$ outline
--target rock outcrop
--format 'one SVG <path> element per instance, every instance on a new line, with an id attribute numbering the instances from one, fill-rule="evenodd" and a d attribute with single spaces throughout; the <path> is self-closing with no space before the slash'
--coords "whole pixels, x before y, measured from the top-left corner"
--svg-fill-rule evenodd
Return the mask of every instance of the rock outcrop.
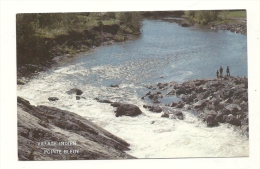
<path id="1" fill-rule="evenodd" d="M 52 107 L 42 106 L 32 106 L 28 101 L 19 97 L 17 98 L 18 104 L 18 159 L 22 161 L 47 160 L 74 160 L 97 159 L 115 159 L 136 158 L 124 152 L 128 150 L 129 144 L 125 141 L 86 119 L 74 113 Z"/>

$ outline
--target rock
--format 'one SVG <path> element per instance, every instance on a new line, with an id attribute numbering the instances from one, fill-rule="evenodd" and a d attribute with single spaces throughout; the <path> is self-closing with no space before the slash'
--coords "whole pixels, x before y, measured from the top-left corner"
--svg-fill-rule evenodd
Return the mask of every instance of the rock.
<path id="1" fill-rule="evenodd" d="M 103 103 L 114 103 L 112 101 L 105 99 L 97 99 L 98 102 Z"/>
<path id="2" fill-rule="evenodd" d="M 236 126 L 241 126 L 241 121 L 231 114 L 229 115 L 224 115 L 223 118 L 225 122 Z"/>
<path id="3" fill-rule="evenodd" d="M 188 27 L 191 26 L 187 23 L 182 23 L 181 26 L 184 27 Z"/>
<path id="4" fill-rule="evenodd" d="M 76 96 L 76 100 L 80 100 L 80 96 Z"/>
<path id="5" fill-rule="evenodd" d="M 143 105 L 144 108 L 151 108 L 153 106 L 147 105 Z"/>
<path id="6" fill-rule="evenodd" d="M 115 107 L 119 107 L 122 103 L 118 102 L 114 102 L 110 104 L 112 105 L 111 106 Z"/>
<path id="7" fill-rule="evenodd" d="M 192 103 L 194 100 L 196 96 L 197 95 L 190 94 L 192 95 L 185 95 L 182 97 L 182 101 L 186 102 L 188 104 Z"/>
<path id="8" fill-rule="evenodd" d="M 241 107 L 239 105 L 235 104 L 230 104 L 226 106 L 225 105 L 225 109 L 229 111 L 233 114 L 236 115 L 236 113 L 240 111 L 241 109 Z"/>
<path id="9" fill-rule="evenodd" d="M 177 95 L 186 94 L 186 89 L 182 87 L 179 88 L 175 90 L 177 91 L 175 92 Z"/>
<path id="10" fill-rule="evenodd" d="M 116 113 L 116 117 L 123 116 L 123 115 L 128 116 L 136 116 L 142 114 L 142 112 L 139 107 L 136 106 L 132 104 L 122 104 L 117 108 Z"/>
<path id="11" fill-rule="evenodd" d="M 205 121 L 207 122 L 207 126 L 210 127 L 218 126 L 218 122 L 215 118 L 215 116 L 211 115 L 207 115 Z"/>
<path id="12" fill-rule="evenodd" d="M 193 108 L 198 109 L 203 109 L 206 105 L 207 107 L 207 104 L 205 100 L 199 100 L 199 101 L 193 104 Z"/>
<path id="13" fill-rule="evenodd" d="M 221 123 L 225 123 L 225 121 L 223 117 L 224 116 L 221 112 L 216 115 L 216 120 Z"/>
<path id="14" fill-rule="evenodd" d="M 165 113 L 161 115 L 161 117 L 168 118 L 169 118 L 169 114 Z"/>
<path id="15" fill-rule="evenodd" d="M 173 115 L 179 119 L 179 120 L 183 120 L 184 119 L 184 115 L 183 115 L 182 111 L 175 111 L 177 110 L 173 111 Z"/>
<path id="16" fill-rule="evenodd" d="M 96 159 L 116 159 L 135 158 L 124 151 L 131 150 L 127 147 L 131 146 L 126 141 L 114 135 L 84 118 L 75 113 L 51 107 L 38 105 L 37 107 L 30 105 L 28 101 L 27 101 L 19 97 L 17 99 L 17 111 L 18 139 L 18 157 L 19 161 L 24 161 L 61 160 L 70 160 L 75 159 L 79 160 Z M 46 145 L 42 146 L 36 146 L 37 142 L 45 142 L 49 143 L 54 142 L 58 142 L 60 141 L 68 141 L 77 143 L 68 147 L 74 150 L 80 150 L 79 153 L 62 155 L 52 154 L 43 155 L 43 151 L 47 149 L 59 149 L 59 147 Z"/>
<path id="17" fill-rule="evenodd" d="M 71 95 L 72 94 L 81 95 L 83 93 L 80 89 L 74 88 L 66 92 L 67 94 Z"/>
<path id="18" fill-rule="evenodd" d="M 149 109 L 150 111 L 158 113 L 162 112 L 162 108 L 159 106 L 151 106 Z"/>
<path id="19" fill-rule="evenodd" d="M 174 102 L 169 106 L 173 107 L 177 106 L 179 102 Z"/>
<path id="20" fill-rule="evenodd" d="M 168 83 L 158 83 L 157 85 L 159 89 L 164 89 L 167 85 L 168 87 Z"/>
<path id="21" fill-rule="evenodd" d="M 48 99 L 49 101 L 53 101 L 60 100 L 56 97 L 49 97 Z"/>
<path id="22" fill-rule="evenodd" d="M 18 80 L 17 83 L 17 85 L 24 85 L 25 83 L 21 81 Z"/>
<path id="23" fill-rule="evenodd" d="M 159 103 L 161 102 L 157 100 L 159 99 L 154 99 L 153 103 Z"/>
<path id="24" fill-rule="evenodd" d="M 180 101 L 175 107 L 178 108 L 183 108 L 184 107 L 184 103 Z"/>
<path id="25" fill-rule="evenodd" d="M 119 85 L 112 85 L 111 83 L 110 87 L 117 87 L 118 89 Z"/>

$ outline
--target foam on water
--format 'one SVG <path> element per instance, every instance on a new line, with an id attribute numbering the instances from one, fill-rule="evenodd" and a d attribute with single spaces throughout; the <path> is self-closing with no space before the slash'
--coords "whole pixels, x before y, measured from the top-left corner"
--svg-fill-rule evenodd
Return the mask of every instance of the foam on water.
<path id="1" fill-rule="evenodd" d="M 83 85 L 78 88 L 84 91 L 83 96 L 87 99 L 76 100 L 74 95 L 67 95 L 65 92 L 79 84 L 77 82 L 71 83 L 65 79 L 61 72 L 70 72 L 75 67 L 68 67 L 66 68 L 61 68 L 62 71 L 55 70 L 51 73 L 41 73 L 38 78 L 31 80 L 28 84 L 18 87 L 18 95 L 29 100 L 31 104 L 38 105 L 46 105 L 56 107 L 74 112 L 90 120 L 114 134 L 122 138 L 131 144 L 131 150 L 127 153 L 139 158 L 165 158 L 188 157 L 221 157 L 248 156 L 249 152 L 248 138 L 243 136 L 232 127 L 228 127 L 226 124 L 222 124 L 218 127 L 214 128 L 208 128 L 205 123 L 198 120 L 198 118 L 188 112 L 184 112 L 186 116 L 184 120 L 160 118 L 161 114 L 153 113 L 148 111 L 141 106 L 145 103 L 140 100 L 135 90 L 140 87 L 130 84 L 123 84 L 118 88 L 112 88 L 104 86 L 100 87 L 89 85 Z M 137 117 L 115 117 L 114 108 L 108 104 L 98 102 L 93 98 L 101 96 L 105 97 L 115 101 L 123 101 L 134 104 L 140 107 L 144 114 Z M 60 98 L 55 102 L 49 102 L 47 98 L 53 96 Z M 73 70 L 74 76 L 79 75 L 82 70 Z"/>

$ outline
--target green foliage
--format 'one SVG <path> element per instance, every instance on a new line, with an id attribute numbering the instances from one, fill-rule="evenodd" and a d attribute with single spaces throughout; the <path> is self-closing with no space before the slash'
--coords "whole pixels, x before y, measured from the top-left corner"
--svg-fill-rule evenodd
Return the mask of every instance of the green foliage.
<path id="1" fill-rule="evenodd" d="M 116 17 L 120 22 L 120 23 L 124 24 L 130 28 L 134 30 L 133 31 L 139 32 L 140 30 L 141 25 L 140 22 L 142 18 L 141 13 L 139 12 L 118 12 L 117 14 L 116 12 Z"/>
<path id="2" fill-rule="evenodd" d="M 227 19 L 238 18 L 246 18 L 246 10 L 224 10 L 219 13 L 219 17 L 220 17 L 225 20 Z"/>
<path id="3" fill-rule="evenodd" d="M 218 19 L 218 15 L 219 11 L 217 10 L 203 10 L 201 11 L 185 11 L 185 17 L 186 17 L 191 20 L 194 21 L 204 24 L 204 25 L 209 23 L 210 22 L 214 21 Z"/>
<path id="4" fill-rule="evenodd" d="M 246 18 L 246 11 L 244 10 L 204 10 L 200 11 L 185 11 L 184 14 L 185 17 L 192 21 L 194 21 L 205 25 L 211 22 L 222 22 L 229 19 L 244 18 Z"/>
<path id="5" fill-rule="evenodd" d="M 140 28 L 141 14 L 137 12 L 107 12 L 97 13 L 93 12 L 91 13 L 48 13 L 26 14 L 17 14 L 16 17 L 17 45 L 17 62 L 18 66 L 20 65 L 29 63 L 38 64 L 46 60 L 51 56 L 50 52 L 53 47 L 52 40 L 56 38 L 62 37 L 66 37 L 73 41 L 69 46 L 65 41 L 69 39 L 63 39 L 56 44 L 56 48 L 59 53 L 67 53 L 72 55 L 76 53 L 76 51 L 82 51 L 76 46 L 80 46 L 74 41 L 82 40 L 83 36 L 87 36 L 84 33 L 89 30 L 99 30 L 95 28 L 100 28 L 104 25 L 117 25 L 120 27 L 118 32 L 114 39 L 117 41 L 124 41 L 124 34 L 130 33 L 131 34 L 136 33 L 140 33 Z M 98 44 L 98 38 L 94 38 L 92 46 Z M 95 36 L 97 35 L 92 34 L 91 37 Z M 75 46 L 70 46 L 74 43 Z M 86 44 L 90 45 L 92 42 Z M 87 48 L 89 47 L 85 46 L 87 50 Z M 82 43 L 81 46 L 84 46 Z"/>

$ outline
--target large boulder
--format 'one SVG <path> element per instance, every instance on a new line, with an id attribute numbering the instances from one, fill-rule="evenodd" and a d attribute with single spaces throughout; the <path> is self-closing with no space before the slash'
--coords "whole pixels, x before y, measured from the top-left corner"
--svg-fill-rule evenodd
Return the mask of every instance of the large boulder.
<path id="1" fill-rule="evenodd" d="M 136 106 L 132 104 L 122 104 L 117 108 L 116 113 L 116 117 L 123 116 L 123 115 L 128 116 L 136 116 L 142 114 L 142 112 L 139 107 Z"/>
<path id="2" fill-rule="evenodd" d="M 71 95 L 72 94 L 81 95 L 83 93 L 80 89 L 74 88 L 66 92 L 67 94 Z"/>

